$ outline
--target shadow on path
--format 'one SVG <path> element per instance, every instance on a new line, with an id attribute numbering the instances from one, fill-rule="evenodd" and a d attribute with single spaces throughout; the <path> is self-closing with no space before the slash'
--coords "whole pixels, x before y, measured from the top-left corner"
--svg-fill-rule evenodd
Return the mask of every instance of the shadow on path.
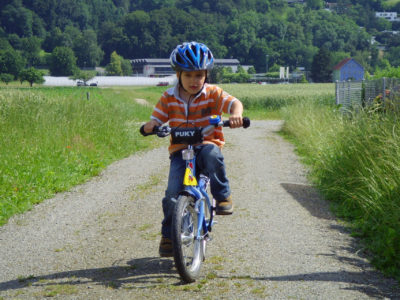
<path id="1" fill-rule="evenodd" d="M 316 189 L 310 185 L 305 184 L 287 183 L 281 183 L 281 186 L 300 204 L 309 211 L 312 216 L 319 218 L 330 220 L 334 220 L 335 218 L 333 214 L 330 211 L 328 202 L 322 199 L 320 195 Z"/>
<path id="2" fill-rule="evenodd" d="M 358 272 L 354 271 L 323 272 L 272 277 L 254 278 L 255 279 L 273 281 L 315 281 L 338 282 L 350 283 L 351 287 L 345 288 L 349 290 L 356 290 L 374 298 L 379 298 L 400 299 L 400 284 L 395 280 L 390 278 L 386 278 L 378 271 L 373 270 L 367 259 L 367 255 L 362 250 L 358 240 L 356 238 L 352 238 L 346 246 L 334 247 L 331 254 L 317 254 L 321 256 L 332 256 L 345 265 L 351 265 L 362 271 Z M 305 184 L 287 183 L 281 183 L 281 186 L 300 204 L 314 217 L 326 220 L 335 220 L 337 219 L 330 210 L 329 202 L 324 200 L 318 192 L 313 186 Z M 350 229 L 337 223 L 333 222 L 329 224 L 329 228 L 346 235 L 350 235 Z"/>
<path id="3" fill-rule="evenodd" d="M 20 278 L 0 283 L 0 291 L 19 289 L 29 286 L 44 286 L 58 284 L 78 285 L 91 284 L 98 284 L 107 287 L 118 288 L 125 284 L 129 284 L 136 288 L 147 288 L 155 285 L 159 285 L 163 278 L 176 278 L 177 284 L 181 284 L 179 276 L 174 268 L 172 259 L 164 259 L 157 257 L 149 257 L 145 258 L 133 259 L 124 266 L 114 266 L 101 268 L 74 270 L 37 276 L 32 276 L 25 278 Z"/>
<path id="4" fill-rule="evenodd" d="M 281 282 L 305 282 L 309 281 L 322 282 L 341 282 L 351 284 L 343 289 L 347 290 L 351 290 L 360 292 L 370 297 L 378 299 L 386 298 L 391 299 L 400 299 L 400 289 L 393 280 L 392 284 L 388 285 L 385 279 L 380 276 L 374 271 L 355 272 L 341 271 L 336 272 L 321 272 L 301 274 L 281 276 L 265 277 L 253 277 L 254 280 L 276 281 Z"/>

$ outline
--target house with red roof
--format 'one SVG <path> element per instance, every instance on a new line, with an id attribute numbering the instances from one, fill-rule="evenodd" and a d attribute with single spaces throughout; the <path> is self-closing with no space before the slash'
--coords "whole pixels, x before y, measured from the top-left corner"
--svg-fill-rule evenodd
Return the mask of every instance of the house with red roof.
<path id="1" fill-rule="evenodd" d="M 353 59 L 351 58 L 348 58 L 344 59 L 335 66 L 334 65 L 333 72 L 333 80 L 336 81 L 345 81 L 349 80 L 356 81 L 360 81 L 364 79 L 364 70 L 363 66 Z"/>

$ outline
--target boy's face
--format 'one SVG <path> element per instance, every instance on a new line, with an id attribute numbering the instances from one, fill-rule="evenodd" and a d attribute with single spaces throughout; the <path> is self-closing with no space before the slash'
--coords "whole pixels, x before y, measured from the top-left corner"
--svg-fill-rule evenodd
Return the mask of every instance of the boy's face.
<path id="1" fill-rule="evenodd" d="M 184 89 L 189 93 L 193 95 L 194 95 L 201 91 L 206 79 L 206 70 L 202 70 L 198 71 L 182 71 L 181 74 L 181 82 L 183 86 Z M 179 73 L 177 73 L 177 77 L 179 78 Z"/>

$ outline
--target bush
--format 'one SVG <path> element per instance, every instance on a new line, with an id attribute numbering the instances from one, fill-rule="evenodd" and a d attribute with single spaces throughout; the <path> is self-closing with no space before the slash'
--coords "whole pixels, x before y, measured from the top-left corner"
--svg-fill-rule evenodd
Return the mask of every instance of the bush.
<path id="1" fill-rule="evenodd" d="M 375 73 L 373 78 L 376 79 L 384 77 L 395 78 L 400 78 L 400 67 L 394 67 L 388 66 L 387 68 L 383 69 L 378 69 Z"/>

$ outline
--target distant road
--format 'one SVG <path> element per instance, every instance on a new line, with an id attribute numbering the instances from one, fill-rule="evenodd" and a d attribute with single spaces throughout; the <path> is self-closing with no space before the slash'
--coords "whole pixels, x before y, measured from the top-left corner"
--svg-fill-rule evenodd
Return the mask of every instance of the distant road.
<path id="1" fill-rule="evenodd" d="M 88 84 L 92 83 L 96 83 L 100 86 L 134 86 L 145 85 L 154 86 L 162 82 L 168 82 L 169 85 L 173 85 L 176 80 L 176 76 L 171 76 L 160 78 L 145 77 L 125 76 L 97 76 L 92 79 L 88 81 Z M 72 80 L 68 77 L 62 77 L 44 76 L 45 81 L 44 86 L 75 86 L 77 85 L 75 80 Z"/>

